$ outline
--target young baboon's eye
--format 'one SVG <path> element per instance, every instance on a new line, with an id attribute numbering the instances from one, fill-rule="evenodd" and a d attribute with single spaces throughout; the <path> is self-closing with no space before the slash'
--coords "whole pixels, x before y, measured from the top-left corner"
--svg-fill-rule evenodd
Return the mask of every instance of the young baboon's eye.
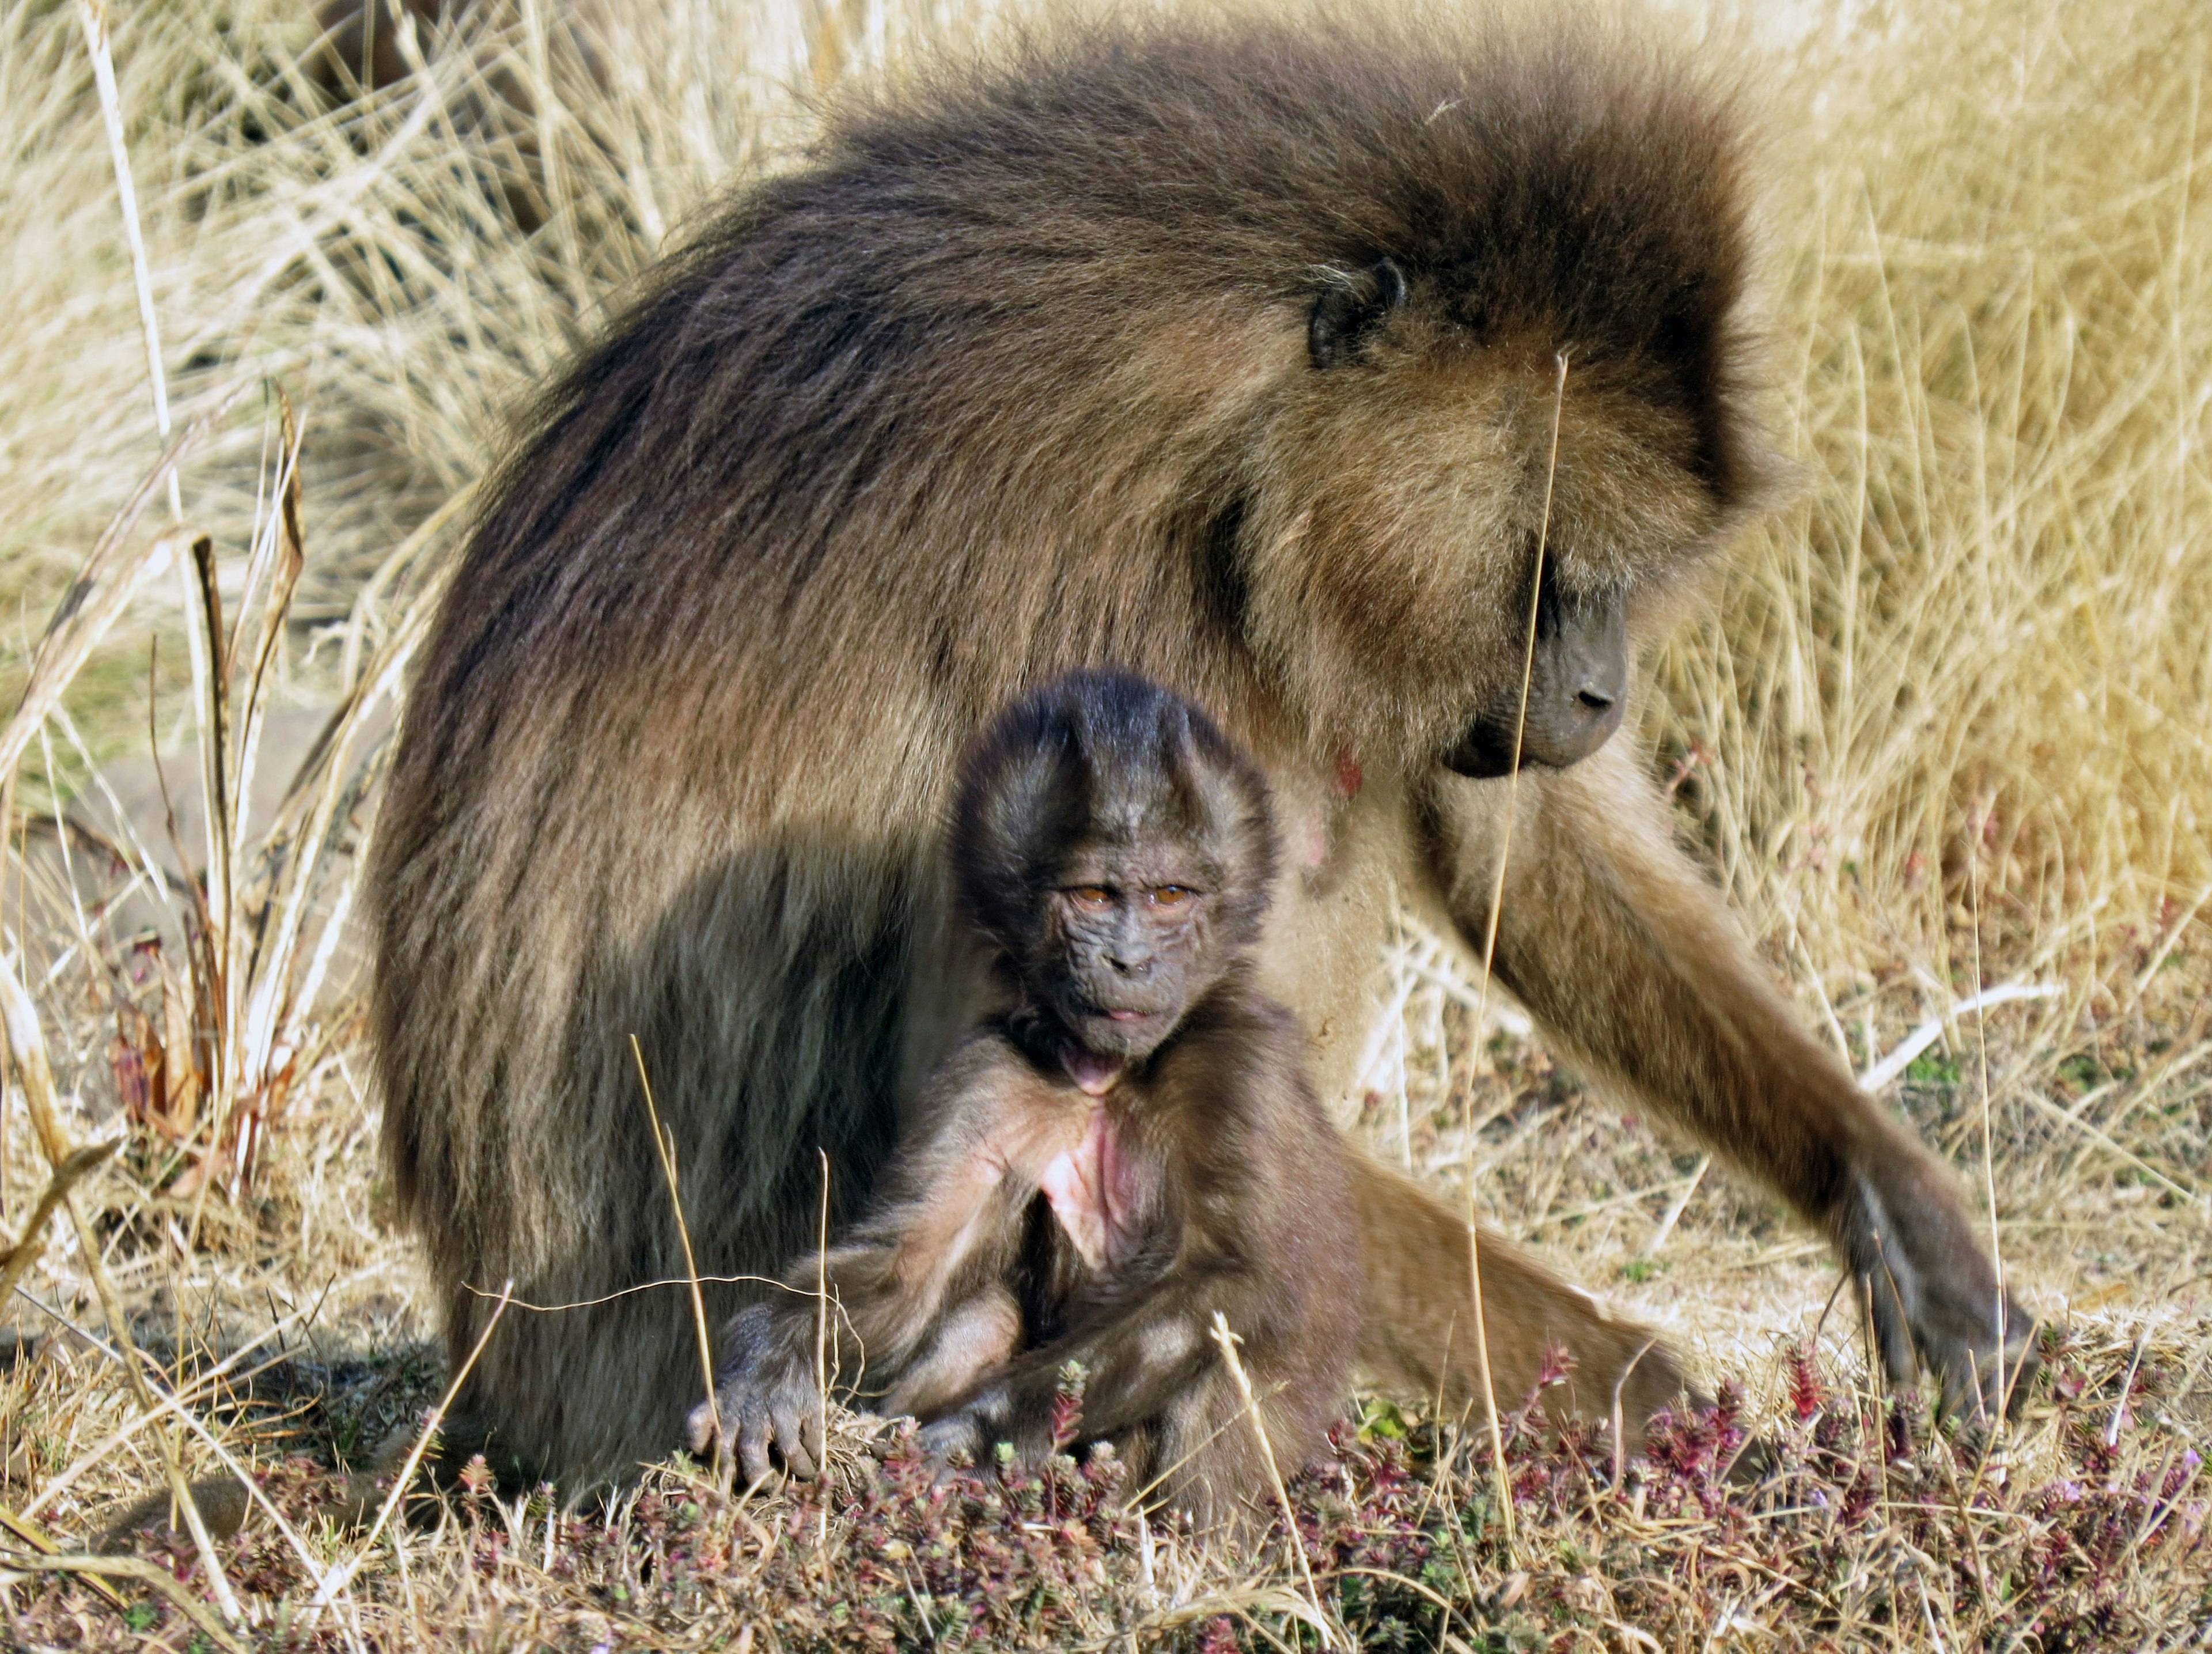
<path id="1" fill-rule="evenodd" d="M 1093 912 L 1103 911 L 1113 905 L 1114 895 L 1111 890 L 1101 885 L 1090 885 L 1069 888 L 1065 893 L 1079 908 Z"/>
<path id="2" fill-rule="evenodd" d="M 1182 908 L 1195 897 L 1198 892 L 1189 887 L 1170 885 L 1155 888 L 1150 894 L 1152 903 L 1157 909 L 1174 910 Z"/>

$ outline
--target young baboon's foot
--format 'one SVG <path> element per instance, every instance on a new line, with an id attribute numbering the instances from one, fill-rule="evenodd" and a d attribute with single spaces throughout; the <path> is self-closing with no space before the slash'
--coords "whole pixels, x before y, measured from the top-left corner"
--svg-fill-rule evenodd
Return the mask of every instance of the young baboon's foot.
<path id="1" fill-rule="evenodd" d="M 881 1464 L 918 1468 L 933 1481 L 941 1485 L 958 1473 L 972 1470 L 981 1456 L 976 1444 L 983 1439 L 983 1432 L 965 1424 L 930 1434 L 930 1426 L 920 1424 L 910 1414 L 896 1420 L 889 1431 L 878 1434 L 867 1443 L 866 1450 Z"/>
<path id="2" fill-rule="evenodd" d="M 1051 1451 L 1049 1433 L 1042 1423 L 1046 1413 L 1034 1385 L 1000 1374 L 989 1377 L 952 1406 L 922 1421 L 915 1440 L 925 1458 L 945 1469 L 992 1462 L 1001 1444 L 1009 1444 L 1018 1458 L 1031 1464 L 1039 1462 Z"/>
<path id="3" fill-rule="evenodd" d="M 813 1478 L 823 1462 L 822 1398 L 810 1350 L 803 1349 L 789 1325 L 768 1305 L 757 1304 L 740 1311 L 725 1328 L 714 1400 L 700 1403 L 688 1417 L 688 1437 L 694 1453 L 710 1452 L 717 1444 L 747 1483 L 763 1481 L 780 1467 L 799 1478 Z"/>
<path id="4" fill-rule="evenodd" d="M 948 1469 L 979 1463 L 994 1443 L 987 1439 L 989 1432 L 983 1420 L 971 1411 L 962 1409 L 921 1426 L 917 1436 L 917 1445 L 924 1459 L 934 1466 Z"/>
<path id="5" fill-rule="evenodd" d="M 2002 1286 L 1941 1165 L 1918 1153 L 1861 1175 L 1843 1215 L 1840 1240 L 1857 1282 L 1862 1305 L 1869 1305 L 1885 1366 L 1894 1383 L 1910 1383 L 1923 1364 L 1939 1382 L 1939 1415 L 1987 1420 L 2019 1406 L 2038 1368 L 2034 1319 Z"/>

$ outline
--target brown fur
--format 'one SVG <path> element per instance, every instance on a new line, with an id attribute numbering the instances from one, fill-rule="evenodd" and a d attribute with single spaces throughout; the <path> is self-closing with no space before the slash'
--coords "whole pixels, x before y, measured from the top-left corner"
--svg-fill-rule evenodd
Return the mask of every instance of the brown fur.
<path id="1" fill-rule="evenodd" d="M 1312 1034 L 1321 1096 L 1345 1102 L 1393 890 L 1482 936 L 1508 784 L 1451 775 L 1438 758 L 1517 684 L 1537 536 L 1561 591 L 1620 599 L 1640 637 L 1754 502 L 1761 453 L 1747 402 L 1745 188 L 1728 105 L 1656 53 L 1565 23 L 1535 36 L 1492 21 L 1458 36 L 1376 24 L 1130 24 L 1015 49 L 844 112 L 810 164 L 735 199 L 550 392 L 477 526 L 416 686 L 380 828 L 372 900 L 384 957 L 374 1004 L 390 1164 L 466 1351 L 503 1279 L 535 1303 L 580 1300 L 683 1273 L 627 1041 L 637 1035 L 684 1164 L 683 1195 L 703 1272 L 774 1274 L 813 1241 L 820 1147 L 830 1157 L 833 1221 L 859 1212 L 925 1074 L 975 1014 L 981 967 L 958 968 L 934 847 L 958 751 L 994 708 L 1074 666 L 1119 662 L 1205 705 L 1266 769 L 1289 844 L 1260 968 Z M 1569 769 L 1524 771 L 1497 958 L 1501 976 L 1590 1067 L 1706 1133 L 1828 1230 L 1868 1279 L 1901 1369 L 1918 1342 L 1950 1379 L 1994 1361 L 1997 1287 L 1940 1165 L 1881 1113 L 1802 1029 L 1668 837 L 1665 810 L 1620 741 Z M 698 1383 L 682 1292 L 663 1289 L 561 1315 L 513 1315 L 486 1348 L 465 1400 L 504 1451 L 582 1488 L 677 1443 Z M 1366 1195 L 1370 1365 L 1456 1406 L 1470 1396 L 1465 1262 L 1447 1209 L 1371 1190 Z M 1309 334 L 1318 302 L 1385 258 L 1405 272 L 1406 301 L 1320 361 Z M 1492 1359 L 1559 1336 L 1592 1366 L 1610 1325 L 1555 1295 L 1545 1326 L 1495 1326 Z M 1557 355 L 1571 352 L 1554 476 L 1548 463 Z"/>
<path id="2" fill-rule="evenodd" d="M 1286 1474 L 1314 1456 L 1346 1394 L 1363 1294 L 1350 1157 L 1304 1075 L 1305 1035 L 1288 1010 L 1259 994 L 1249 964 L 1277 856 L 1262 778 L 1196 708 L 1126 674 L 1081 673 L 1042 690 L 999 719 L 969 763 L 947 854 L 963 910 L 1011 1001 L 983 1017 L 933 1073 L 869 1208 L 842 1245 L 792 1268 L 787 1295 L 744 1310 L 722 1335 L 717 1396 L 689 1421 L 695 1448 L 720 1434 L 749 1480 L 768 1473 L 772 1444 L 795 1469 L 812 1471 L 818 1451 L 817 1340 L 827 1335 L 831 1361 L 889 1412 L 919 1415 L 927 1451 L 975 1458 L 1002 1440 L 1033 1459 L 1056 1450 L 1054 1402 L 1066 1362 L 1085 1369 L 1080 1437 L 1113 1441 L 1139 1487 L 1159 1477 L 1161 1496 L 1208 1518 L 1252 1508 L 1267 1486 L 1251 1421 L 1212 1334 L 1217 1316 L 1236 1334 L 1273 1457 Z M 1124 900 L 1086 912 L 1072 904 L 1077 888 Z M 820 1321 L 817 1268 L 836 1308 Z M 1095 971 L 1100 938 L 1119 963 Z"/>

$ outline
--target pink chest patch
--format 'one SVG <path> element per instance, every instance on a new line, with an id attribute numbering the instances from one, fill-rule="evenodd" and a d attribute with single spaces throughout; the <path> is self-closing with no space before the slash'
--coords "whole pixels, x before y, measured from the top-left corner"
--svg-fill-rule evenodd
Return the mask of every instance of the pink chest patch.
<path id="1" fill-rule="evenodd" d="M 1137 1179 L 1136 1169 L 1121 1151 L 1106 1108 L 1093 1106 L 1082 1141 L 1048 1164 L 1038 1183 L 1060 1224 L 1087 1267 L 1095 1271 L 1109 1271 L 1128 1259 L 1133 1250 Z"/>

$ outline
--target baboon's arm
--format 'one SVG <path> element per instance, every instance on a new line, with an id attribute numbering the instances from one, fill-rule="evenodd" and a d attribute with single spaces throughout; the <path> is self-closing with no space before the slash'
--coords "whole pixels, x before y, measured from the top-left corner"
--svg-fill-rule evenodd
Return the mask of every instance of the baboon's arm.
<path id="1" fill-rule="evenodd" d="M 1418 1183 L 1361 1156 L 1355 1158 L 1354 1174 L 1369 1296 L 1358 1346 L 1358 1364 L 1370 1378 L 1401 1394 L 1431 1399 L 1446 1416 L 1480 1416 L 1485 1404 L 1481 1373 L 1486 1358 L 1492 1397 L 1501 1413 L 1522 1406 L 1539 1383 L 1547 1348 L 1557 1346 L 1573 1357 L 1565 1383 L 1548 1402 L 1593 1419 L 1608 1419 L 1618 1391 L 1624 1435 L 1632 1446 L 1649 1417 L 1682 1392 L 1682 1377 L 1672 1352 L 1645 1328 L 1604 1315 L 1588 1294 L 1565 1284 L 1510 1242 L 1485 1228 L 1471 1248 L 1465 1215 Z M 1480 1250 L 1486 1349 L 1474 1336 L 1473 1256 Z"/>
<path id="2" fill-rule="evenodd" d="M 785 1293 L 740 1310 L 721 1332 L 714 1403 L 702 1402 L 689 1415 L 688 1435 L 696 1451 L 720 1439 L 750 1481 L 769 1474 L 772 1446 L 796 1474 L 811 1476 L 819 1458 L 820 1383 L 825 1369 L 852 1387 L 866 1363 L 890 1380 L 902 1406 L 965 1386 L 975 1372 L 1006 1357 L 1019 1332 L 1018 1314 L 997 1283 L 1007 1271 L 1020 1236 L 1019 1217 L 1046 1160 L 1081 1134 L 1084 1112 L 1054 1105 L 1004 1041 L 979 1037 L 950 1056 L 934 1077 L 916 1129 L 896 1150 L 869 1209 L 840 1244 L 818 1258 L 799 1259 L 784 1275 Z"/>
<path id="3" fill-rule="evenodd" d="M 1871 1298 L 1887 1365 L 1899 1380 L 1913 1376 L 1915 1346 L 1943 1382 L 1946 1405 L 1997 1396 L 2007 1386 L 1996 1357 L 2008 1347 L 2008 1373 L 2028 1347 L 2029 1318 L 2002 1292 L 1947 1167 L 1861 1090 L 1837 1057 L 1806 1031 L 1730 921 L 1718 894 L 1672 847 L 1665 809 L 1622 748 L 1609 748 L 1568 770 L 1523 775 L 1494 953 L 1497 976 L 1579 1062 L 1639 1093 L 1774 1188 L 1834 1240 Z M 1488 923 L 1507 783 L 1438 781 L 1429 816 L 1435 869 L 1455 920 L 1478 949 Z"/>
<path id="4" fill-rule="evenodd" d="M 1079 1362 L 1086 1374 L 1080 1430 L 1085 1438 L 1106 1436 L 1152 1420 L 1221 1365 L 1211 1329 L 1217 1310 L 1234 1330 L 1248 1335 L 1273 1314 L 1274 1306 L 1262 1301 L 1269 1283 L 1265 1271 L 1225 1262 L 1180 1264 L 1170 1275 L 1062 1339 L 1015 1356 L 924 1427 L 922 1445 L 939 1457 L 959 1450 L 979 1457 L 996 1442 L 1006 1442 L 1028 1458 L 1051 1450 L 1054 1408 L 1066 1363 Z M 1267 1344 L 1262 1340 L 1255 1365 L 1264 1365 Z"/>

